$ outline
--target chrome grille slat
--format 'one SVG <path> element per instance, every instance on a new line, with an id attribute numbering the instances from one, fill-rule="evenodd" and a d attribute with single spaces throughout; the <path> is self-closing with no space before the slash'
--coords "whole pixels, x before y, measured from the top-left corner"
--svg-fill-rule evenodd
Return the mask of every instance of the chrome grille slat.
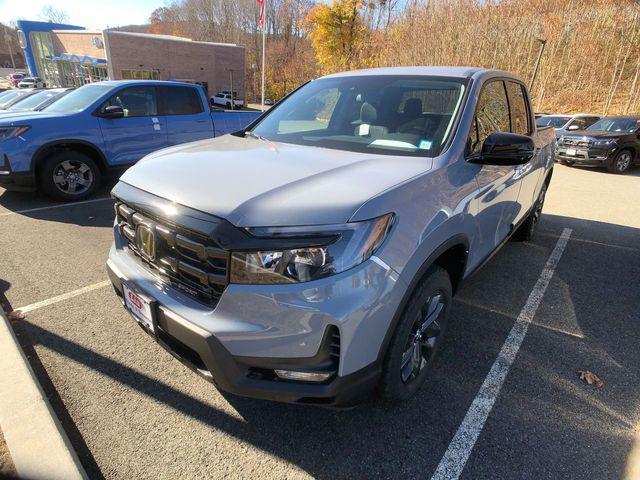
<path id="1" fill-rule="evenodd" d="M 144 265 L 152 271 L 161 275 L 162 280 L 189 294 L 207 305 L 215 306 L 227 284 L 228 252 L 214 245 L 201 236 L 174 226 L 158 218 L 152 218 L 123 203 L 116 203 L 115 208 L 119 230 L 128 243 L 128 247 Z M 156 233 L 157 247 L 155 259 L 145 258 L 139 250 L 136 240 L 136 227 L 141 224 L 148 226 Z"/>

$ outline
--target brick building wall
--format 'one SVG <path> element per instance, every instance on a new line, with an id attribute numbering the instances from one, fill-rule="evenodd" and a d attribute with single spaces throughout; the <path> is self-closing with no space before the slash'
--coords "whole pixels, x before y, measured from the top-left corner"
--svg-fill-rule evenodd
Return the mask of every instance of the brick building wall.
<path id="1" fill-rule="evenodd" d="M 167 36 L 114 31 L 105 31 L 103 34 L 109 70 L 109 77 L 113 79 L 122 79 L 122 70 L 159 70 L 161 80 L 185 80 L 199 82 L 207 82 L 209 94 L 213 95 L 221 90 L 230 90 L 230 74 L 229 69 L 233 69 L 233 89 L 238 92 L 239 98 L 244 98 L 245 48 L 235 45 L 201 42 Z"/>
<path id="2" fill-rule="evenodd" d="M 51 32 L 51 37 L 55 54 L 67 53 L 106 59 L 106 55 L 104 47 L 103 36 L 101 31 L 67 31 L 55 30 Z"/>

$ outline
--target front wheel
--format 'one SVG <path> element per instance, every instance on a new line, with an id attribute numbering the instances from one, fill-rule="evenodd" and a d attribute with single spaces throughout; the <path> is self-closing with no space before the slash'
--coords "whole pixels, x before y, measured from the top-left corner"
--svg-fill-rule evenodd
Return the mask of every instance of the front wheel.
<path id="1" fill-rule="evenodd" d="M 607 168 L 609 172 L 617 174 L 621 174 L 627 171 L 631 167 L 633 156 L 631 151 L 625 149 L 618 152 L 616 156 L 611 160 L 607 164 Z"/>
<path id="2" fill-rule="evenodd" d="M 73 151 L 61 151 L 47 158 L 40 174 L 40 185 L 43 191 L 52 197 L 65 201 L 80 201 L 90 196 L 99 188 L 101 173 L 95 162 L 85 154 Z"/>
<path id="3" fill-rule="evenodd" d="M 447 318 L 452 296 L 452 287 L 448 273 L 440 267 L 432 266 L 413 293 L 399 321 L 386 354 L 380 386 L 380 393 L 385 400 L 393 402 L 406 400 L 415 394 L 427 379 L 440 346 L 447 326 Z"/>

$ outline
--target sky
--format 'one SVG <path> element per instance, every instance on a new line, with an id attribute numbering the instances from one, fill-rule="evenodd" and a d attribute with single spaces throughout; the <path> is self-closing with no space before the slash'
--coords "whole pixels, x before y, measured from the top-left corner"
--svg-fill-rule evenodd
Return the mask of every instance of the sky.
<path id="1" fill-rule="evenodd" d="M 82 26 L 91 29 L 103 29 L 111 27 L 133 24 L 142 24 L 147 23 L 151 12 L 155 9 L 165 5 L 166 0 L 0 0 L 0 22 L 8 24 L 12 21 L 20 19 L 35 20 L 43 20 L 41 16 L 42 8 L 46 5 L 50 5 L 57 9 L 64 10 L 68 15 L 70 24 Z"/>

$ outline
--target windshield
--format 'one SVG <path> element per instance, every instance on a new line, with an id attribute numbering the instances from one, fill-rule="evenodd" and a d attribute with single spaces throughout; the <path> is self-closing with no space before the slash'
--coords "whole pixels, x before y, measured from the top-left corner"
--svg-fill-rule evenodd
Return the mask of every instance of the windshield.
<path id="1" fill-rule="evenodd" d="M 13 90 L 4 95 L 0 99 L 0 108 L 6 107 L 9 104 L 16 99 L 22 96 L 27 95 L 31 91 L 19 90 Z"/>
<path id="2" fill-rule="evenodd" d="M 549 126 L 556 128 L 562 128 L 572 117 L 566 116 L 559 117 L 555 116 L 543 116 L 536 120 L 536 125 L 540 127 Z"/>
<path id="3" fill-rule="evenodd" d="M 48 99 L 49 99 L 60 94 L 61 91 L 46 90 L 34 94 L 24 99 L 20 100 L 13 105 L 12 110 L 30 110 L 36 107 Z"/>
<path id="4" fill-rule="evenodd" d="M 392 155 L 437 156 L 451 133 L 453 123 L 459 110 L 465 87 L 463 80 L 441 77 L 376 75 L 372 76 L 351 76 L 322 79 L 310 82 L 278 105 L 253 129 L 253 133 L 270 140 L 293 144 L 308 145 L 350 151 Z"/>
<path id="5" fill-rule="evenodd" d="M 46 108 L 45 111 L 62 113 L 67 112 L 78 112 L 85 109 L 101 97 L 107 92 L 113 89 L 113 86 L 109 85 L 104 85 L 94 84 L 92 85 L 85 85 L 59 99 Z"/>
<path id="6" fill-rule="evenodd" d="M 640 117 L 623 117 L 621 118 L 604 118 L 595 123 L 587 128 L 587 130 L 592 130 L 612 132 L 633 132 L 639 128 L 640 128 Z"/>

